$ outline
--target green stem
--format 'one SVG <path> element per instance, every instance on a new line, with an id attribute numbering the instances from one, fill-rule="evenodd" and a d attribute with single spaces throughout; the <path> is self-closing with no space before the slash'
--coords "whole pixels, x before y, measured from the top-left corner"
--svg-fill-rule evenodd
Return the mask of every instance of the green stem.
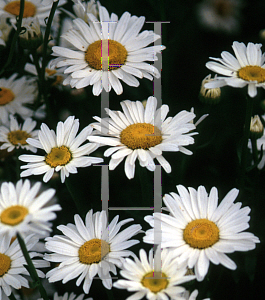
<path id="1" fill-rule="evenodd" d="M 137 164 L 136 171 L 139 175 L 139 179 L 141 188 L 142 200 L 142 204 L 143 206 L 147 206 L 152 205 L 154 201 L 153 198 L 154 198 L 153 191 L 153 184 L 154 184 L 151 180 L 149 172 L 150 173 L 151 173 L 153 177 L 153 173 L 149 171 L 144 167 L 141 167 L 141 166 Z"/>
<path id="2" fill-rule="evenodd" d="M 246 167 L 247 160 L 248 146 L 248 142 L 250 130 L 250 125 L 252 113 L 253 105 L 253 99 L 247 95 L 246 100 L 247 101 L 246 106 L 246 112 L 245 117 L 244 130 L 242 143 L 241 160 L 240 179 L 240 187 L 242 187 L 244 186 Z"/>
<path id="3" fill-rule="evenodd" d="M 76 206 L 78 212 L 81 217 L 85 214 L 82 203 L 78 197 L 76 195 L 75 188 L 71 182 L 70 178 L 69 177 L 65 179 L 65 184 L 67 188 L 68 192 L 69 192 Z"/>
<path id="4" fill-rule="evenodd" d="M 39 61 L 36 50 L 33 50 L 32 55 L 34 64 L 37 71 L 38 77 L 38 88 L 39 92 L 38 94 L 38 98 L 35 104 L 35 109 L 37 109 L 38 108 L 40 104 L 41 96 L 43 93 L 41 81 L 41 74 L 42 70 L 39 64 Z"/>
<path id="5" fill-rule="evenodd" d="M 12 292 L 8 297 L 10 300 L 16 300 L 15 296 L 14 296 Z"/>
<path id="6" fill-rule="evenodd" d="M 21 26 L 23 17 L 24 9 L 25 0 L 20 0 L 20 10 L 17 25 L 17 29 L 14 35 L 12 40 L 10 49 L 8 58 L 6 63 L 0 72 L 0 75 L 2 75 L 9 64 L 11 63 L 15 49 L 16 43 L 18 39 L 19 34 L 21 30 Z"/>
<path id="7" fill-rule="evenodd" d="M 40 76 L 40 82 L 42 86 L 42 89 L 43 95 L 47 106 L 47 94 L 44 84 L 45 86 L 45 70 L 47 62 L 47 51 L 50 33 L 51 27 L 55 12 L 57 8 L 59 1 L 56 1 L 55 3 L 54 1 L 49 15 L 47 24 L 44 37 L 43 46 L 43 51 L 42 66 Z"/>
<path id="8" fill-rule="evenodd" d="M 255 138 L 251 138 L 252 150 L 253 157 L 254 163 L 255 165 L 258 161 L 258 153 L 257 144 L 257 140 Z"/>
<path id="9" fill-rule="evenodd" d="M 114 298 L 113 291 L 111 290 L 105 289 L 107 296 L 109 300 L 114 300 Z"/>
<path id="10" fill-rule="evenodd" d="M 49 300 L 46 291 L 43 286 L 41 282 L 40 278 L 39 278 L 33 263 L 30 257 L 28 252 L 24 241 L 20 235 L 21 234 L 17 233 L 17 238 L 19 243 L 25 259 L 27 263 L 28 269 L 28 270 L 33 281 L 36 285 L 40 293 L 43 300 Z"/>

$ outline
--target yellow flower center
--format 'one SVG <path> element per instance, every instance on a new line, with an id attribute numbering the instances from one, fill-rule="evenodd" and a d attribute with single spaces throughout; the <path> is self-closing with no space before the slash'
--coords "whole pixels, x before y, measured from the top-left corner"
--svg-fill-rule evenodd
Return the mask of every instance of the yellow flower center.
<path id="1" fill-rule="evenodd" d="M 18 205 L 13 206 L 9 207 L 2 211 L 0 218 L 1 222 L 8 225 L 14 226 L 22 222 L 24 219 L 28 214 L 28 210 L 26 207 Z"/>
<path id="2" fill-rule="evenodd" d="M 110 247 L 108 243 L 106 241 L 99 239 L 93 239 L 91 240 L 86 242 L 80 247 L 78 252 L 79 254 L 79 261 L 84 264 L 88 264 L 97 263 L 101 261 L 110 251 Z"/>
<path id="3" fill-rule="evenodd" d="M 48 69 L 50 68 L 45 68 L 45 71 L 48 76 L 51 76 L 57 73 L 57 71 L 56 70 Z"/>
<path id="4" fill-rule="evenodd" d="M 219 240 L 219 230 L 217 226 L 214 222 L 210 221 L 207 219 L 198 219 L 188 223 L 188 224 L 184 230 L 183 237 L 186 243 L 190 245 L 191 247 L 196 248 L 202 249 L 210 247 L 214 244 Z"/>
<path id="5" fill-rule="evenodd" d="M 5 274 L 7 273 L 10 268 L 11 264 L 11 260 L 10 257 L 4 254 L 0 253 L 0 277 L 1 277 Z"/>
<path id="6" fill-rule="evenodd" d="M 141 281 L 142 285 L 149 289 L 151 292 L 156 293 L 157 293 L 162 290 L 166 289 L 166 286 L 167 288 L 169 281 L 165 278 L 167 277 L 163 272 L 162 274 L 158 272 L 150 272 L 143 276 L 143 277 Z"/>
<path id="7" fill-rule="evenodd" d="M 95 42 L 91 44 L 90 44 L 85 53 L 85 59 L 89 66 L 94 69 L 98 70 L 102 70 L 102 62 L 103 54 L 101 53 L 105 53 L 103 47 L 108 47 L 108 70 L 114 70 L 120 68 L 125 63 L 127 56 L 127 51 L 124 46 L 119 43 L 119 42 L 112 40 L 99 40 Z"/>
<path id="8" fill-rule="evenodd" d="M 16 16 L 19 16 L 20 8 L 20 1 L 12 1 L 5 5 L 4 10 L 7 12 Z M 33 3 L 26 1 L 25 2 L 24 7 L 23 18 L 32 17 L 36 14 L 36 7 Z"/>
<path id="9" fill-rule="evenodd" d="M 120 141 L 129 148 L 134 150 L 135 149 L 148 149 L 157 145 L 161 143 L 162 141 L 162 137 L 161 132 L 157 127 L 147 123 L 136 123 L 138 124 L 134 124 L 130 125 L 121 132 L 120 137 Z"/>
<path id="10" fill-rule="evenodd" d="M 2 87 L 1 89 L 0 87 L 0 106 L 3 105 L 4 105 L 12 101 L 13 99 L 14 101 L 15 96 L 12 91 L 12 90 Z"/>
<path id="11" fill-rule="evenodd" d="M 72 159 L 72 155 L 69 149 L 65 146 L 60 146 L 62 147 L 58 147 L 52 148 L 50 153 L 46 155 L 45 160 L 45 162 L 53 168 L 57 167 L 58 166 L 63 166 L 67 164 Z"/>
<path id="12" fill-rule="evenodd" d="M 258 81 L 256 82 L 261 83 L 265 82 L 265 69 L 260 67 L 261 66 L 248 66 L 241 68 L 238 72 L 238 76 L 242 79 L 248 81 Z"/>
<path id="13" fill-rule="evenodd" d="M 16 145 L 25 145 L 27 144 L 26 140 L 32 136 L 25 131 L 19 130 L 16 131 L 13 131 L 9 132 L 7 137 L 11 144 Z"/>

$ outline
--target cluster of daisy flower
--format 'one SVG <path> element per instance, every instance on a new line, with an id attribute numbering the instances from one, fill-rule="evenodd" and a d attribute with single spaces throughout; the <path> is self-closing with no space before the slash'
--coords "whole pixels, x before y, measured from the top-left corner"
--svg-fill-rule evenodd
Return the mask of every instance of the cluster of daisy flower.
<path id="1" fill-rule="evenodd" d="M 160 71 L 152 62 L 159 60 L 161 53 L 166 47 L 157 43 L 162 36 L 152 30 L 142 30 L 146 17 L 132 15 L 126 11 L 120 16 L 109 12 L 99 1 L 33 0 L 0 0 L 0 55 L 8 53 L 6 62 L 0 70 L 0 160 L 12 174 L 9 180 L 3 180 L 0 184 L 0 299 L 24 299 L 22 288 L 37 286 L 40 292 L 39 300 L 93 300 L 90 295 L 94 278 L 100 279 L 107 294 L 116 289 L 126 289 L 129 295 L 126 299 L 174 300 L 195 300 L 199 293 L 197 289 L 191 288 L 194 281 L 204 281 L 207 276 L 211 263 L 235 270 L 237 265 L 227 254 L 235 252 L 253 250 L 260 241 L 253 233 L 248 232 L 251 208 L 235 201 L 240 190 L 233 188 L 218 204 L 218 190 L 213 186 L 209 193 L 202 184 L 197 189 L 178 184 L 176 193 L 165 194 L 163 198 L 165 212 L 155 210 L 153 214 L 144 216 L 144 221 L 152 228 L 142 231 L 142 224 L 127 225 L 134 218 L 120 218 L 118 214 L 109 220 L 109 210 L 104 208 L 98 212 L 95 208 L 99 199 L 82 199 L 81 210 L 70 183 L 72 178 L 84 168 L 107 165 L 120 183 L 122 179 L 134 184 L 134 178 L 146 171 L 156 172 L 161 167 L 166 174 L 172 173 L 175 164 L 173 156 L 183 158 L 192 155 L 199 124 L 208 114 L 204 115 L 195 122 L 194 108 L 190 107 L 173 115 L 168 105 L 160 103 L 161 97 L 152 95 L 136 101 L 121 99 L 120 110 L 111 109 L 114 102 L 102 101 L 112 95 L 119 97 L 130 86 L 134 92 L 144 78 L 154 82 L 161 77 Z M 206 63 L 206 67 L 217 74 L 212 79 L 210 74 L 203 80 L 200 95 L 209 104 L 214 99 L 219 103 L 222 87 L 227 86 L 242 88 L 247 86 L 248 101 L 257 96 L 259 86 L 265 88 L 265 56 L 261 51 L 261 44 L 235 42 L 232 46 L 235 56 L 225 51 L 221 53 L 221 57 Z M 85 124 L 69 111 L 59 121 L 55 118 L 57 101 L 67 101 L 67 96 L 77 90 L 84 97 L 101 95 L 101 117 L 92 106 L 88 114 L 94 117 Z M 245 125 L 244 145 L 252 150 L 254 157 L 254 165 L 260 169 L 264 167 L 265 158 L 258 159 L 255 155 L 263 150 L 265 131 L 259 119 L 250 120 L 251 111 Z M 75 279 L 77 287 L 82 286 L 80 295 L 67 291 L 61 297 L 55 290 L 47 296 L 41 277 L 56 287 L 56 282 L 60 281 L 64 284 Z M 21 53 L 25 56 L 23 70 L 10 74 L 11 65 Z M 60 191 L 66 186 L 78 210 L 78 214 L 72 210 L 68 202 L 61 198 Z M 201 14 L 209 15 L 208 10 L 202 8 L 208 1 L 202 1 Z M 261 133 L 249 140 L 250 130 Z M 213 1 L 223 11 L 222 1 Z M 141 244 L 138 257 L 135 253 L 136 245 Z M 117 170 L 121 163 L 124 167 L 121 174 Z M 231 1 L 231 5 L 237 6 L 237 1 Z M 223 25 L 221 18 L 216 25 Z M 173 152 L 169 159 L 166 152 Z M 245 166 L 242 158 L 243 173 Z M 88 186 L 90 180 L 85 178 Z M 19 44 L 16 50 L 16 40 Z"/>

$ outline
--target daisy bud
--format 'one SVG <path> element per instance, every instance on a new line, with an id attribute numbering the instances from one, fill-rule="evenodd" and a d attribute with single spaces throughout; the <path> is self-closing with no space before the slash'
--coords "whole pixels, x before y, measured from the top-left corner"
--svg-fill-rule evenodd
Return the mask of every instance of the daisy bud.
<path id="1" fill-rule="evenodd" d="M 199 97 L 200 101 L 207 104 L 216 104 L 220 102 L 221 90 L 219 87 L 215 88 L 205 88 L 205 84 L 213 80 L 212 78 L 211 80 L 211 75 L 207 75 L 202 82 Z"/>
<path id="2" fill-rule="evenodd" d="M 263 136 L 264 128 L 262 123 L 258 115 L 253 116 L 255 117 L 251 117 L 250 130 L 250 138 L 257 139 L 261 138 Z"/>
<path id="3" fill-rule="evenodd" d="M 22 48 L 29 49 L 37 49 L 43 42 L 43 37 L 40 29 L 40 25 L 38 19 L 29 17 L 22 20 L 22 30 L 19 35 L 20 39 L 20 44 Z"/>

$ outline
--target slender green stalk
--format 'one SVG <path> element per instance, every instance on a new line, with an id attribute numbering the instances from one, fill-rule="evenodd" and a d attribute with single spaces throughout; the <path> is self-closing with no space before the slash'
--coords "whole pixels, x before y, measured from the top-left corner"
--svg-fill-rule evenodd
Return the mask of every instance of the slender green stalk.
<path id="1" fill-rule="evenodd" d="M 141 167 L 141 166 L 137 164 L 136 168 L 136 172 L 138 172 L 139 179 L 141 188 L 142 201 L 142 205 L 145 206 L 151 205 L 153 202 L 154 195 L 153 192 L 153 184 L 154 184 L 150 177 L 150 172 L 153 177 L 153 174 L 144 167 Z"/>
<path id="2" fill-rule="evenodd" d="M 254 164 L 257 164 L 258 163 L 258 159 L 260 158 L 258 158 L 259 154 L 258 156 L 257 144 L 257 140 L 254 138 L 251 139 L 252 148 L 252 152 L 253 156 Z"/>
<path id="3" fill-rule="evenodd" d="M 16 43 L 18 39 L 19 34 L 21 30 L 22 21 L 23 17 L 24 10 L 25 0 L 20 0 L 20 10 L 17 25 L 17 29 L 14 35 L 12 40 L 10 49 L 8 58 L 6 63 L 0 72 L 0 76 L 1 75 L 3 74 L 5 70 L 11 62 L 14 54 Z"/>
<path id="4" fill-rule="evenodd" d="M 107 296 L 109 300 L 114 300 L 114 298 L 113 291 L 111 290 L 105 289 Z"/>
<path id="5" fill-rule="evenodd" d="M 240 177 L 240 187 L 242 187 L 244 186 L 246 167 L 247 160 L 248 146 L 248 142 L 250 131 L 250 125 L 252 113 L 253 105 L 253 99 L 247 95 L 246 100 L 246 110 L 244 126 L 244 130 L 242 142 L 241 160 Z"/>
<path id="6" fill-rule="evenodd" d="M 70 178 L 66 178 L 65 180 L 65 184 L 67 188 L 67 189 L 71 196 L 76 206 L 78 212 L 81 217 L 84 215 L 84 211 L 82 203 L 78 197 L 77 198 L 77 193 L 75 192 L 75 188 L 71 182 Z"/>
<path id="7" fill-rule="evenodd" d="M 34 49 L 32 53 L 33 60 L 35 67 L 37 71 L 38 77 L 38 89 L 39 93 L 38 94 L 38 98 L 35 104 L 35 109 L 37 109 L 39 107 L 40 103 L 41 97 L 43 93 L 41 81 L 41 74 L 42 70 L 39 64 L 39 62 L 36 50 Z"/>
<path id="8" fill-rule="evenodd" d="M 56 1 L 55 3 L 54 1 L 49 15 L 47 24 L 44 37 L 43 45 L 43 49 L 42 66 L 40 76 L 40 82 L 42 86 L 42 90 L 44 94 L 44 98 L 47 103 L 47 95 L 46 90 L 44 86 L 45 80 L 45 70 L 47 62 L 47 51 L 50 33 L 52 23 L 59 1 Z"/>
<path id="9" fill-rule="evenodd" d="M 14 296 L 12 292 L 8 297 L 10 300 L 16 300 L 15 296 Z"/>
<path id="10" fill-rule="evenodd" d="M 40 293 L 42 298 L 45 300 L 49 300 L 46 291 L 43 286 L 34 266 L 32 261 L 27 250 L 24 240 L 22 238 L 18 232 L 17 234 L 17 238 L 24 256 L 27 263 L 28 269 L 28 270 L 33 281 L 38 289 Z"/>

